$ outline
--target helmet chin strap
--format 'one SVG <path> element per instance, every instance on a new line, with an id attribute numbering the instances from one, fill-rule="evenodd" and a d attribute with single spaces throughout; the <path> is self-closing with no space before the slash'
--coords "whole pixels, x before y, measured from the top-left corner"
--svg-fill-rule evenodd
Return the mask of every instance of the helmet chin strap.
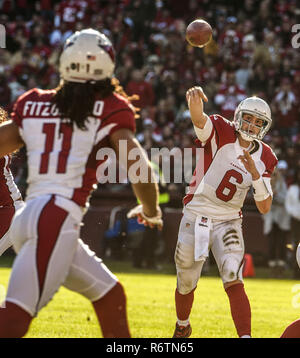
<path id="1" fill-rule="evenodd" d="M 243 139 L 247 141 L 251 142 L 255 139 L 254 138 L 246 134 L 240 130 L 239 132 L 242 138 Z"/>

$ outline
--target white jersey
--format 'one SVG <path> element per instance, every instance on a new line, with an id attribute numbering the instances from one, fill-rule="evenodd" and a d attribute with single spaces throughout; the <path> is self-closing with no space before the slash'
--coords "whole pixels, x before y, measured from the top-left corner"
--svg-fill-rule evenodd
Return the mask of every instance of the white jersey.
<path id="1" fill-rule="evenodd" d="M 209 131 L 206 135 L 206 142 L 199 142 L 204 151 L 203 160 L 200 160 L 195 170 L 193 179 L 190 185 L 188 194 L 184 197 L 184 211 L 185 215 L 204 215 L 214 219 L 229 220 L 241 217 L 241 209 L 247 194 L 252 184 L 252 178 L 238 158 L 240 154 L 243 155 L 243 149 L 240 145 L 238 139 L 233 123 L 218 115 L 210 116 L 204 129 Z M 263 178 L 270 195 L 272 195 L 272 190 L 270 182 L 271 175 L 277 163 L 277 158 L 269 146 L 260 141 L 254 140 L 254 146 L 250 152 L 257 169 Z"/>
<path id="2" fill-rule="evenodd" d="M 34 89 L 22 95 L 16 103 L 11 117 L 19 127 L 20 134 L 26 145 L 28 161 L 28 179 L 27 200 L 46 194 L 57 194 L 69 199 L 81 206 L 85 206 L 89 195 L 97 183 L 96 170 L 101 161 L 97 160 L 97 152 L 102 147 L 110 147 L 109 136 L 118 129 L 125 128 L 135 131 L 135 122 L 134 113 L 126 99 L 116 94 L 112 94 L 103 100 L 95 100 L 93 112 L 86 123 L 87 130 L 81 130 L 75 125 L 71 126 L 61 118 L 56 107 L 51 101 L 56 90 L 44 90 Z"/>

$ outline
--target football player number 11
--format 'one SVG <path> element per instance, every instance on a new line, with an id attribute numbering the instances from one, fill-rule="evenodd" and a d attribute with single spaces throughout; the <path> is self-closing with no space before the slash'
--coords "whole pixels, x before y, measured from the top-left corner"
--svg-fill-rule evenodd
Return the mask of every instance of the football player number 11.
<path id="1" fill-rule="evenodd" d="M 235 178 L 236 182 L 236 183 L 240 184 L 243 182 L 243 178 L 242 174 L 233 169 L 231 169 L 226 172 L 216 191 L 216 196 L 221 200 L 226 202 L 230 201 L 233 197 L 237 190 L 237 188 L 235 184 L 230 181 L 231 178 Z"/>

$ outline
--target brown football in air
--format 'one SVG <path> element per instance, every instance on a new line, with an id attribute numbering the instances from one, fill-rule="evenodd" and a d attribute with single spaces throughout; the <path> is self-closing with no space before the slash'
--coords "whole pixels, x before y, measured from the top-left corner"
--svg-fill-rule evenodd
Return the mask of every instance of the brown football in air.
<path id="1" fill-rule="evenodd" d="M 195 20 L 188 25 L 186 31 L 186 39 L 190 45 L 194 46 L 195 47 L 203 47 L 211 40 L 212 36 L 212 29 L 210 25 L 206 21 L 202 20 L 198 19 L 200 20 Z"/>

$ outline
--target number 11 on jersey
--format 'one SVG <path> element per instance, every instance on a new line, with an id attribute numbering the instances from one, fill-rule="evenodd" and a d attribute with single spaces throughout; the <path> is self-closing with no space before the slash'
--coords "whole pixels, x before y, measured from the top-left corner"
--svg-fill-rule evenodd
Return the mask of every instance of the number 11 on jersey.
<path id="1" fill-rule="evenodd" d="M 55 135 L 57 123 L 44 123 L 42 132 L 45 134 L 45 140 L 44 151 L 41 156 L 39 174 L 44 174 L 48 173 L 49 167 L 49 157 L 55 146 Z M 72 131 L 72 126 L 68 125 L 64 123 L 60 123 L 60 133 L 62 136 L 62 143 L 60 152 L 58 154 L 56 173 L 61 174 L 66 172 L 67 161 L 70 151 L 71 147 Z"/>

